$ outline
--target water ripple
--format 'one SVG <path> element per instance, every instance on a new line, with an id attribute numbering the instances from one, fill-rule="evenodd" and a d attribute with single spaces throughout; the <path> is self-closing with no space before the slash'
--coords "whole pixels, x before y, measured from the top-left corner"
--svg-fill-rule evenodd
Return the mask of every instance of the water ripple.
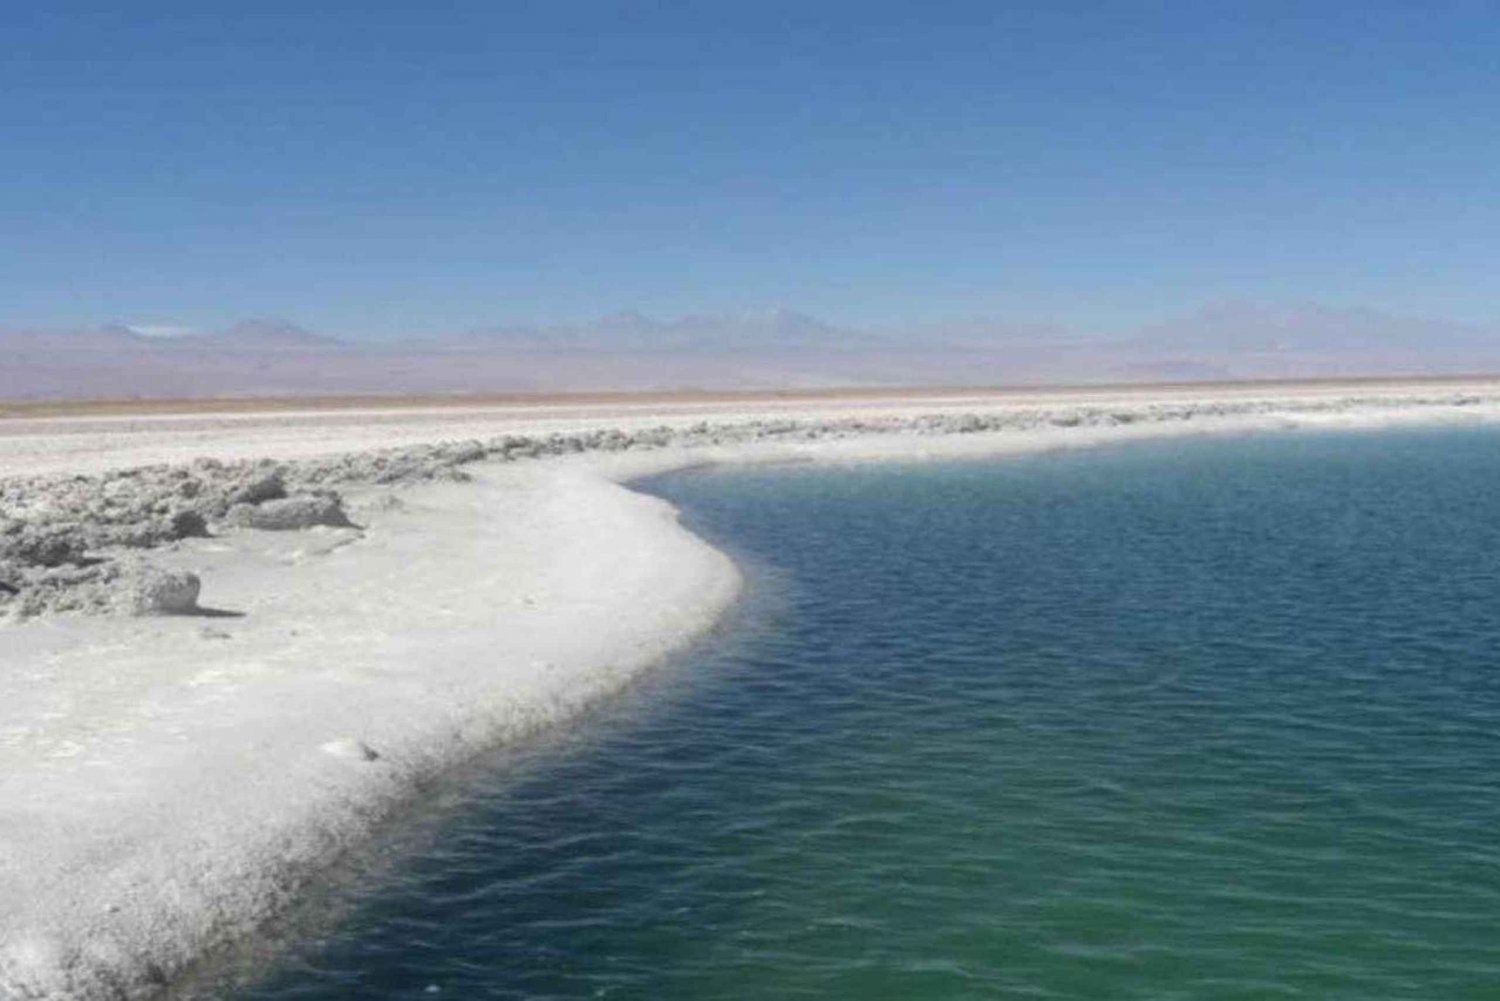
<path id="1" fill-rule="evenodd" d="M 1183 442 L 989 463 L 814 470 L 799 468 L 681 474 L 656 485 L 751 568 L 756 585 L 739 629 L 604 712 L 587 730 L 527 753 L 470 788 L 439 834 L 364 893 L 347 919 L 238 997 L 248 999 L 473 998 L 815 998 L 1258 999 L 1491 998 L 1500 982 L 1500 637 L 1500 444 L 1492 433 L 1450 431 Z"/>

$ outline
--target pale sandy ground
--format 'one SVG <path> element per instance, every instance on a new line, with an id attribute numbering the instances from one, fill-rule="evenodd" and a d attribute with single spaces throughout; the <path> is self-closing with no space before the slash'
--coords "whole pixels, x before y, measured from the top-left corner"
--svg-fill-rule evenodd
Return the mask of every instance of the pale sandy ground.
<path id="1" fill-rule="evenodd" d="M 1047 408 L 1266 400 L 1290 402 L 1349 399 L 1384 399 L 1395 407 L 1414 397 L 1500 394 L 1500 383 L 1489 379 L 1431 379 L 1406 382 L 1358 381 L 1206 386 L 1108 387 L 1055 390 L 960 391 L 884 391 L 807 394 L 742 394 L 715 399 L 693 394 L 624 397 L 602 400 L 507 400 L 489 403 L 442 399 L 422 408 L 405 401 L 356 400 L 342 406 L 336 399 L 313 405 L 292 399 L 270 409 L 266 403 L 238 412 L 224 410 L 225 400 L 205 405 L 207 412 L 183 411 L 181 402 L 154 414 L 146 403 L 134 403 L 113 414 L 68 413 L 66 405 L 50 405 L 48 412 L 63 409 L 61 416 L 33 417 L 34 407 L 0 408 L 0 476 L 23 472 L 86 472 L 211 456 L 223 459 L 262 457 L 303 458 L 371 448 L 511 434 L 540 434 L 606 427 L 628 430 L 662 425 L 680 427 L 701 421 L 730 422 L 793 417 L 804 421 L 884 418 L 953 413 L 1000 414 Z"/>
<path id="2" fill-rule="evenodd" d="M 363 534 L 335 528 L 288 534 L 248 532 L 190 543 L 168 558 L 204 576 L 204 603 L 244 617 L 125 619 L 56 617 L 0 626 L 0 998 L 146 998 L 204 954 L 234 941 L 285 910 L 311 876 L 358 843 L 427 780 L 481 751 L 574 715 L 711 626 L 740 588 L 733 564 L 679 526 L 671 506 L 620 485 L 635 477 L 697 463 L 996 455 L 1173 434 L 1423 422 L 1488 422 L 1500 419 L 1500 384 L 1477 384 L 1267 387 L 960 397 L 861 398 L 496 407 L 0 420 L 0 473 L 87 471 L 198 457 L 306 456 L 462 437 L 792 416 L 808 420 L 1116 404 L 1146 413 L 1153 401 L 1268 400 L 1268 412 L 1197 420 L 943 436 L 905 434 L 574 457 L 474 467 L 476 482 L 361 491 L 352 500 Z M 1310 399 L 1333 403 L 1316 413 L 1297 412 Z"/>

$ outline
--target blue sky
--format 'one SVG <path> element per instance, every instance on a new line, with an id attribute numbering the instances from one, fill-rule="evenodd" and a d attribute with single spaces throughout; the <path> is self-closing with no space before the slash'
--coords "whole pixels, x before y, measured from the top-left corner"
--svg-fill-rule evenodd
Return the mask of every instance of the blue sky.
<path id="1" fill-rule="evenodd" d="M 0 42 L 0 325 L 74 325 L 111 321 L 221 325 L 244 315 L 281 314 L 341 336 L 436 332 L 506 321 L 569 319 L 628 307 L 659 315 L 790 305 L 838 322 L 886 327 L 972 314 L 1102 329 L 1126 327 L 1219 299 L 1312 300 L 1485 322 L 1500 318 L 1492 293 L 1500 207 L 1500 18 L 1483 3 L 712 3 L 188 4 L 137 0 L 116 13 L 45 3 L 9 12 Z"/>

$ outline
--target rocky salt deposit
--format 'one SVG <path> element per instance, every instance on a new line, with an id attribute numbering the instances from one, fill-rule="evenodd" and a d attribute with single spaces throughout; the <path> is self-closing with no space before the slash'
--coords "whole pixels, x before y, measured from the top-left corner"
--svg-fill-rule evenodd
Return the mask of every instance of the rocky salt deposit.
<path id="1" fill-rule="evenodd" d="M 1307 400 L 1267 399 L 1155 402 L 1012 409 L 1003 413 L 969 412 L 832 420 L 781 419 L 523 435 L 366 451 L 313 460 L 282 462 L 267 459 L 230 462 L 202 459 L 190 463 L 121 470 L 94 476 L 42 476 L 0 478 L 0 613 L 24 617 L 51 612 L 173 614 L 179 603 L 121 599 L 121 591 L 139 594 L 150 562 L 143 554 L 187 539 L 234 530 L 292 531 L 318 526 L 351 527 L 339 488 L 465 479 L 465 466 L 484 461 L 505 462 L 590 453 L 843 441 L 871 437 L 1033 433 L 1041 430 L 1139 427 L 1150 430 L 1279 416 L 1304 419 L 1382 415 L 1395 405 L 1408 414 L 1478 410 L 1495 401 L 1484 394 L 1463 391 L 1407 394 L 1394 401 L 1387 395 L 1341 395 Z"/>

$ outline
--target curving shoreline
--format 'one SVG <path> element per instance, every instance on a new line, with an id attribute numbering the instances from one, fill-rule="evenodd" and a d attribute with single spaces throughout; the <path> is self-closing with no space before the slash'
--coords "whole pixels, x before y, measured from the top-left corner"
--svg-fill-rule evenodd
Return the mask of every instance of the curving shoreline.
<path id="1" fill-rule="evenodd" d="M 556 469 L 543 476 L 480 475 L 473 483 L 414 487 L 354 544 L 314 552 L 307 541 L 266 534 L 217 549 L 171 555 L 202 560 L 215 604 L 245 617 L 44 617 L 12 627 L 5 641 L 28 677 L 0 679 L 5 724 L 31 719 L 30 732 L 7 731 L 0 745 L 0 885 L 14 905 L 0 915 L 0 996 L 23 998 L 146 996 L 204 953 L 249 932 L 284 909 L 307 879 L 361 840 L 426 781 L 497 743 L 518 739 L 583 710 L 712 624 L 737 591 L 738 575 L 728 560 L 681 528 L 668 505 L 596 478 Z"/>
<path id="2" fill-rule="evenodd" d="M 1281 427 L 1500 419 L 1500 389 L 1366 393 L 1197 404 L 1151 401 L 987 414 L 962 411 L 881 421 L 866 417 L 726 423 L 649 432 L 557 431 L 530 455 L 495 455 L 442 445 L 437 467 L 459 453 L 465 479 L 413 474 L 380 484 L 371 453 L 287 464 L 291 491 L 336 490 L 358 530 L 326 524 L 284 533 L 227 525 L 208 538 L 169 539 L 141 549 L 163 572 L 200 574 L 204 604 L 244 618 L 41 615 L 0 625 L 7 661 L 0 675 L 0 841 L 0 897 L 24 902 L 0 915 L 0 998 L 149 996 L 203 954 L 275 918 L 309 876 L 363 838 L 423 781 L 489 746 L 518 738 L 575 714 L 706 629 L 734 599 L 739 576 L 727 559 L 678 525 L 671 506 L 623 487 L 635 478 L 697 463 L 992 455 L 1186 433 L 1225 433 Z M 28 481 L 33 492 L 56 482 L 45 477 Z"/>

